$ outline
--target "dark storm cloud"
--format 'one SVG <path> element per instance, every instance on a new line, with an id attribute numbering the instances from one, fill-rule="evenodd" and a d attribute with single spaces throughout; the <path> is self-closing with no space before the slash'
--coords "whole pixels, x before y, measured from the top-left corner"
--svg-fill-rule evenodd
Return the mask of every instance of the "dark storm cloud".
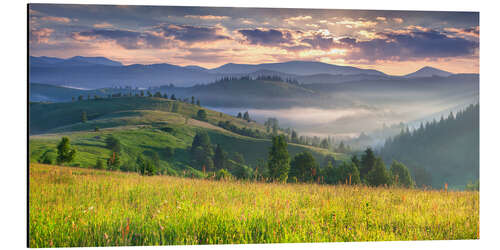
<path id="1" fill-rule="evenodd" d="M 339 45 L 333 40 L 335 39 L 331 38 L 327 38 L 320 36 L 322 35 L 317 35 L 313 38 L 309 38 L 303 39 L 301 41 L 310 45 L 315 49 L 327 50 Z"/>
<path id="2" fill-rule="evenodd" d="M 251 44 L 257 45 L 272 46 L 278 46 L 284 44 L 292 44 L 292 34 L 288 31 L 282 31 L 274 29 L 265 30 L 261 29 L 242 29 L 237 31 L 244 36 L 247 42 Z"/>
<path id="3" fill-rule="evenodd" d="M 161 48 L 165 46 L 167 42 L 163 37 L 149 33 L 114 29 L 93 29 L 93 30 L 78 32 L 73 33 L 72 38 L 80 41 L 91 40 L 97 38 L 108 40 L 112 40 L 124 48 L 129 49 L 154 48 Z"/>
<path id="4" fill-rule="evenodd" d="M 341 38 L 336 41 L 332 38 L 327 38 L 317 35 L 312 38 L 304 39 L 301 41 L 314 47 L 312 48 L 325 50 L 333 48 L 339 48 L 350 49 L 353 51 L 348 55 L 349 59 L 354 59 L 381 60 L 387 59 L 400 60 L 406 60 L 422 58 L 433 58 L 456 57 L 473 55 L 475 50 L 480 46 L 477 42 L 458 37 L 450 37 L 443 33 L 435 30 L 427 29 L 417 29 L 413 28 L 401 31 L 385 32 L 376 33 L 378 38 L 370 40 L 360 40 L 350 37 Z"/>
<path id="5" fill-rule="evenodd" d="M 471 41 L 466 39 L 455 37 L 449 37 L 439 31 L 433 30 L 412 30 L 407 33 L 379 33 L 383 38 L 374 39 L 369 41 L 363 41 L 354 43 L 351 45 L 362 50 L 360 57 L 375 59 L 399 58 L 399 60 L 405 60 L 415 58 L 433 58 L 452 57 L 467 56 L 472 55 L 479 45 L 477 42 Z"/>
<path id="6" fill-rule="evenodd" d="M 163 32 L 165 36 L 172 37 L 178 40 L 186 42 L 207 42 L 221 40 L 228 40 L 232 39 L 228 36 L 219 34 L 222 30 L 221 28 L 217 27 L 203 27 L 187 25 L 164 24 L 157 26 Z"/>

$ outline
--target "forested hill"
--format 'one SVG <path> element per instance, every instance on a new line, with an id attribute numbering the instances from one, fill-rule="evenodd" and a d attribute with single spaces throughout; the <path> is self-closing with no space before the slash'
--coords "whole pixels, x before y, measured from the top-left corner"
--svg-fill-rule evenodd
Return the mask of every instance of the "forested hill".
<path id="1" fill-rule="evenodd" d="M 479 104 L 469 106 L 464 110 L 450 115 L 446 118 L 441 118 L 441 120 L 423 124 L 417 129 L 413 131 L 406 130 L 401 132 L 398 136 L 388 139 L 385 144 L 380 153 L 385 161 L 397 160 L 402 162 L 407 165 L 413 175 L 418 185 L 431 185 L 436 188 L 441 188 L 446 182 L 453 187 L 460 188 L 469 182 L 479 180 Z"/>

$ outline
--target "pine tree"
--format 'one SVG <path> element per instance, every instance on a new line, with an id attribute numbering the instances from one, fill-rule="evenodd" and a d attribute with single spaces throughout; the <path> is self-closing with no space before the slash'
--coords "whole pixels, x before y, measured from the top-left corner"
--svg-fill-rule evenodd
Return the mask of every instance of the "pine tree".
<path id="1" fill-rule="evenodd" d="M 361 158 L 360 168 L 359 169 L 361 178 L 364 179 L 365 179 L 368 173 L 374 167 L 375 163 L 375 157 L 374 153 L 371 148 L 367 148 L 365 151 L 364 155 Z"/>
<path id="2" fill-rule="evenodd" d="M 69 138 L 67 137 L 63 137 L 60 143 L 58 144 L 57 149 L 57 163 L 60 164 L 67 163 L 73 161 L 76 153 L 76 150 L 71 148 Z"/>
<path id="3" fill-rule="evenodd" d="M 290 160 L 286 141 L 283 135 L 279 135 L 281 136 L 276 136 L 272 138 L 272 146 L 270 149 L 268 157 L 268 161 L 269 177 L 274 181 L 286 182 L 288 176 L 288 172 L 290 168 Z"/>
<path id="4" fill-rule="evenodd" d="M 243 119 L 247 121 L 248 122 L 250 122 L 250 117 L 248 111 L 246 111 L 243 116 Z"/>
<path id="5" fill-rule="evenodd" d="M 375 163 L 372 169 L 367 173 L 366 177 L 366 181 L 368 185 L 374 186 L 389 185 L 392 183 L 392 179 L 389 172 L 388 172 L 384 163 L 381 158 L 375 158 Z"/>
<path id="6" fill-rule="evenodd" d="M 218 143 L 215 151 L 214 160 L 213 159 L 215 170 L 226 169 L 227 161 L 227 154 L 222 148 L 219 143 Z"/>

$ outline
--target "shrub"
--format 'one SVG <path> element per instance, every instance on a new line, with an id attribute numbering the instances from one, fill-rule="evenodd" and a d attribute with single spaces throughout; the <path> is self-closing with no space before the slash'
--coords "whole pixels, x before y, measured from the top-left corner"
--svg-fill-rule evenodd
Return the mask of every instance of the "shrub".
<path id="1" fill-rule="evenodd" d="M 224 169 L 221 169 L 217 171 L 215 175 L 215 179 L 218 180 L 229 180 L 233 178 L 233 176 L 228 171 Z"/>

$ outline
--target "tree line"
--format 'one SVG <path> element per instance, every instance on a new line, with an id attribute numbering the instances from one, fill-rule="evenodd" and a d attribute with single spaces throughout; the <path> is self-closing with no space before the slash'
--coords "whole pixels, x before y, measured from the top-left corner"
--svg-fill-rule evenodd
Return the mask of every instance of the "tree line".
<path id="1" fill-rule="evenodd" d="M 262 160 L 253 168 L 246 164 L 244 157 L 241 153 L 236 152 L 231 156 L 224 150 L 220 144 L 213 146 L 206 131 L 198 131 L 195 136 L 189 150 L 192 167 L 203 173 L 202 177 L 212 177 L 216 179 L 241 179 L 258 181 L 298 183 L 341 184 L 352 185 L 363 184 L 371 186 L 392 186 L 413 187 L 414 183 L 407 167 L 398 161 L 393 161 L 388 171 L 381 157 L 376 156 L 371 148 L 366 149 L 360 159 L 355 155 L 349 161 L 337 162 L 333 156 L 327 156 L 321 167 L 309 151 L 305 151 L 296 155 L 292 158 L 289 154 L 287 142 L 283 135 L 274 136 L 268 152 L 267 161 Z M 162 173 L 160 166 L 160 159 L 157 153 L 147 156 L 140 154 L 136 157 L 135 164 L 121 164 L 121 143 L 115 136 L 109 135 L 105 140 L 106 146 L 111 152 L 105 162 L 101 159 L 97 160 L 94 168 L 98 169 L 132 171 L 149 176 Z M 73 161 L 77 151 L 71 147 L 68 137 L 63 137 L 57 147 L 57 163 L 62 165 Z M 174 156 L 175 152 L 172 148 L 167 146 L 164 153 L 166 158 L 170 159 Z"/>
<path id="2" fill-rule="evenodd" d="M 179 101 L 187 103 L 190 103 L 194 105 L 201 106 L 201 103 L 199 99 L 195 98 L 195 96 L 180 98 L 173 94 L 169 96 L 167 93 L 163 93 L 159 91 L 157 91 L 154 93 L 148 90 L 146 92 L 143 90 L 137 90 L 133 92 L 124 93 L 120 92 L 109 94 L 108 93 L 107 98 L 134 97 L 132 96 L 139 97 L 151 97 L 169 99 L 175 101 Z M 104 99 L 104 97 L 97 95 L 92 96 L 87 94 L 87 100 L 95 100 Z M 85 100 L 84 95 L 80 95 L 75 98 L 73 95 L 72 101 L 77 101 L 75 100 L 81 101 Z"/>
<path id="3" fill-rule="evenodd" d="M 380 150 L 380 154 L 385 160 L 396 159 L 408 165 L 414 175 L 414 178 L 418 185 L 431 185 L 434 187 L 442 187 L 444 183 L 464 186 L 469 182 L 473 182 L 479 179 L 479 104 L 475 104 L 455 113 L 450 113 L 446 118 L 442 116 L 439 121 L 434 120 L 430 122 L 422 123 L 418 128 L 411 130 L 407 127 L 401 130 L 400 134 L 386 140 L 385 144 Z"/>

